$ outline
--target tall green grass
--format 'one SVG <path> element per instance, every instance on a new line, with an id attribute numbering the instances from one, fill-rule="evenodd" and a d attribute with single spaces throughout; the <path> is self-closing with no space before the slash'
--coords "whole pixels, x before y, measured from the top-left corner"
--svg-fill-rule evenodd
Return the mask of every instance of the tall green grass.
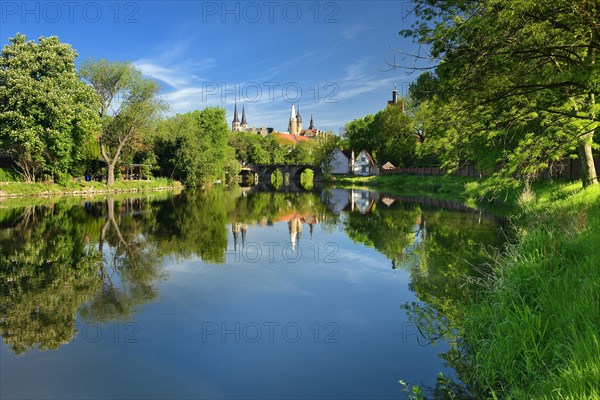
<path id="1" fill-rule="evenodd" d="M 490 398 L 533 399 L 600 399 L 600 186 L 579 191 L 576 184 L 556 184 L 539 188 L 521 197 L 522 218 L 525 224 L 520 241 L 512 246 L 498 262 L 496 273 L 485 282 L 480 296 L 467 309 L 463 335 L 469 374 L 466 380 Z"/>

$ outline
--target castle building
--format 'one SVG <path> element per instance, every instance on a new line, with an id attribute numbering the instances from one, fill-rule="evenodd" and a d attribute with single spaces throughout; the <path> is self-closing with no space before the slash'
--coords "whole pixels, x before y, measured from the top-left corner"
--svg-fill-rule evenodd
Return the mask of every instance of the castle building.
<path id="1" fill-rule="evenodd" d="M 308 129 L 303 129 L 303 124 L 302 117 L 300 113 L 300 109 L 298 104 L 297 113 L 294 103 L 292 103 L 288 123 L 288 132 L 284 133 L 278 133 L 278 135 L 283 137 L 288 135 L 292 142 L 297 142 L 301 140 L 311 139 L 315 139 L 323 135 L 325 133 L 315 127 L 313 115 L 311 114 L 310 124 Z M 242 116 L 240 122 L 237 109 L 237 102 L 234 109 L 234 117 L 232 123 L 232 132 L 248 132 L 258 134 L 265 136 L 277 133 L 273 128 L 262 127 L 264 128 L 249 127 L 247 121 L 245 111 L 245 107 L 242 108 Z"/>

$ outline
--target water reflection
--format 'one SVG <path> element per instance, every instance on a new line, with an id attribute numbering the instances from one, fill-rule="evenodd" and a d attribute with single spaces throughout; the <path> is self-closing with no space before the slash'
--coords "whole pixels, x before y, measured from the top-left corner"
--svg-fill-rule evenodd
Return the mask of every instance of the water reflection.
<path id="1" fill-rule="evenodd" d="M 277 193 L 238 189 L 231 190 L 215 190 L 157 198 L 123 198 L 109 197 L 101 201 L 16 208 L 0 208 L 0 334 L 13 353 L 22 354 L 32 349 L 53 350 L 77 338 L 78 317 L 87 322 L 132 321 L 143 305 L 158 302 L 161 285 L 170 280 L 165 268 L 165 260 L 179 265 L 193 259 L 211 265 L 229 265 L 228 255 L 248 248 L 249 244 L 275 240 L 266 234 L 277 231 L 279 245 L 295 254 L 319 240 L 323 243 L 332 235 L 342 233 L 357 248 L 374 248 L 388 260 L 386 270 L 409 273 L 409 288 L 419 300 L 403 306 L 420 330 L 426 333 L 425 343 L 439 338 L 460 314 L 459 304 L 469 298 L 471 288 L 463 284 L 465 277 L 479 274 L 476 268 L 485 257 L 482 245 L 497 246 L 504 240 L 498 230 L 498 220 L 457 203 L 421 198 L 407 198 L 358 190 L 329 189 L 312 193 Z M 361 260 L 351 261 L 334 268 L 359 267 Z M 336 279 L 329 274 L 322 279 Z"/>

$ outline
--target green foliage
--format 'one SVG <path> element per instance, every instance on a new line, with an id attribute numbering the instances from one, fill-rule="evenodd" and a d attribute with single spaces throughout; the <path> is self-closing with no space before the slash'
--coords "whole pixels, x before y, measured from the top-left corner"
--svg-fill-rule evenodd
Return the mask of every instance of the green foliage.
<path id="1" fill-rule="evenodd" d="M 279 140 L 273 134 L 265 137 L 257 134 L 246 132 L 232 132 L 229 138 L 229 144 L 235 151 L 236 157 L 240 162 L 244 162 L 252 165 L 269 164 L 312 164 L 316 162 L 316 157 L 320 143 L 319 141 L 301 141 L 297 144 L 293 144 L 287 140 Z"/>
<path id="2" fill-rule="evenodd" d="M 370 114 L 362 118 L 356 119 L 346 124 L 343 129 L 344 137 L 348 139 L 350 148 L 356 151 L 360 151 L 364 149 L 372 153 L 376 151 L 378 144 L 374 135 L 373 124 L 375 116 Z"/>
<path id="3" fill-rule="evenodd" d="M 54 183 L 9 182 L 1 187 L 2 195 L 19 196 L 43 196 L 54 195 L 59 196 L 68 194 L 87 195 L 97 193 L 120 192 L 131 192 L 152 190 L 159 189 L 163 190 L 182 189 L 181 183 L 165 178 L 156 178 L 151 180 L 120 181 L 109 187 L 104 183 L 91 181 L 87 182 L 81 180 L 77 181 L 70 180 L 62 184 Z M 34 201 L 29 197 L 29 204 Z"/>
<path id="4" fill-rule="evenodd" d="M 155 152 L 158 159 L 159 173 L 184 182 L 187 186 L 192 187 L 211 185 L 216 179 L 225 180 L 226 174 L 237 174 L 240 167 L 235 165 L 233 152 L 228 145 L 229 128 L 227 123 L 225 110 L 221 108 L 209 107 L 203 110 L 177 115 L 158 123 L 156 130 L 154 141 Z"/>
<path id="5" fill-rule="evenodd" d="M 329 132 L 317 139 L 317 143 L 314 149 L 314 165 L 321 167 L 324 176 L 329 176 L 331 171 L 332 165 L 331 160 L 333 153 L 336 148 L 345 149 L 349 147 L 348 140 L 336 135 L 331 132 Z"/>
<path id="6" fill-rule="evenodd" d="M 344 134 L 348 138 L 350 147 L 357 153 L 364 149 L 370 152 L 377 163 L 383 164 L 389 161 L 398 166 L 411 166 L 415 164 L 417 139 L 414 121 L 408 114 L 404 113 L 402 108 L 390 106 L 380 111 L 375 115 L 368 115 L 363 118 L 352 121 L 344 126 Z"/>
<path id="7" fill-rule="evenodd" d="M 419 105 L 425 102 L 432 108 L 428 149 L 439 156 L 445 167 L 456 168 L 467 162 L 474 162 L 478 169 L 493 175 L 486 190 L 495 193 L 509 185 L 534 179 L 544 170 L 558 160 L 579 154 L 582 164 L 582 181 L 584 185 L 597 183 L 592 160 L 593 133 L 600 125 L 597 100 L 600 86 L 600 71 L 596 42 L 600 9 L 595 2 L 572 2 L 564 0 L 542 3 L 530 0 L 492 0 L 483 2 L 414 0 L 417 24 L 401 33 L 431 47 L 432 55 L 440 60 L 434 75 L 428 74 L 419 79 L 410 92 Z"/>
<path id="8" fill-rule="evenodd" d="M 278 188 L 282 185 L 284 181 L 284 177 L 282 173 L 279 169 L 275 169 L 271 175 L 270 180 L 271 180 L 271 184 L 276 188 Z"/>
<path id="9" fill-rule="evenodd" d="M 0 168 L 0 182 L 18 182 L 22 180 L 20 174 L 19 176 L 18 172 L 11 168 L 11 169 Z"/>
<path id="10" fill-rule="evenodd" d="M 306 169 L 306 170 L 302 172 L 300 178 L 300 182 L 303 188 L 307 190 L 311 190 L 313 188 L 314 182 L 314 171 L 310 169 Z"/>
<path id="11" fill-rule="evenodd" d="M 100 102 L 97 112 L 102 122 L 101 132 L 99 136 L 100 150 L 102 156 L 107 165 L 108 173 L 107 185 L 114 185 L 115 169 L 123 154 L 132 153 L 145 149 L 148 144 L 148 135 L 151 124 L 157 116 L 166 106 L 158 99 L 159 85 L 154 81 L 143 77 L 141 71 L 129 63 L 117 62 L 111 62 L 104 60 L 86 60 L 82 66 L 80 72 L 81 76 L 89 82 L 95 91 Z M 114 104 L 116 98 L 120 101 L 119 105 Z"/>
<path id="12" fill-rule="evenodd" d="M 28 41 L 25 35 L 17 34 L 3 49 L 0 58 L 0 150 L 11 155 L 22 172 L 26 181 L 37 181 L 45 175 L 56 177 L 73 173 L 76 166 L 84 160 L 86 144 L 93 140 L 93 134 L 99 127 L 99 120 L 96 111 L 99 102 L 92 90 L 79 80 L 75 67 L 76 52 L 69 45 L 60 43 L 57 37 L 39 38 L 38 43 Z"/>

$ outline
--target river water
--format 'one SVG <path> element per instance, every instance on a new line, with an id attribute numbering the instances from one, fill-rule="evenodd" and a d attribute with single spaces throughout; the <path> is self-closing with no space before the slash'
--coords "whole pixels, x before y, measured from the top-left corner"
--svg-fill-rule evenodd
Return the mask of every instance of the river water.
<path id="1" fill-rule="evenodd" d="M 56 200 L 29 207 L 0 206 L 0 397 L 4 399 L 220 398 L 405 398 L 407 393 L 400 381 L 433 389 L 439 372 L 453 379 L 456 373 L 446 362 L 453 350 L 445 334 L 460 315 L 460 303 L 472 295 L 464 277 L 477 276 L 487 253 L 503 244 L 501 220 L 453 202 L 422 198 L 407 198 L 360 190 L 328 189 L 315 193 L 268 193 L 241 189 L 152 195 L 143 198 L 113 197 L 95 200 Z"/>

